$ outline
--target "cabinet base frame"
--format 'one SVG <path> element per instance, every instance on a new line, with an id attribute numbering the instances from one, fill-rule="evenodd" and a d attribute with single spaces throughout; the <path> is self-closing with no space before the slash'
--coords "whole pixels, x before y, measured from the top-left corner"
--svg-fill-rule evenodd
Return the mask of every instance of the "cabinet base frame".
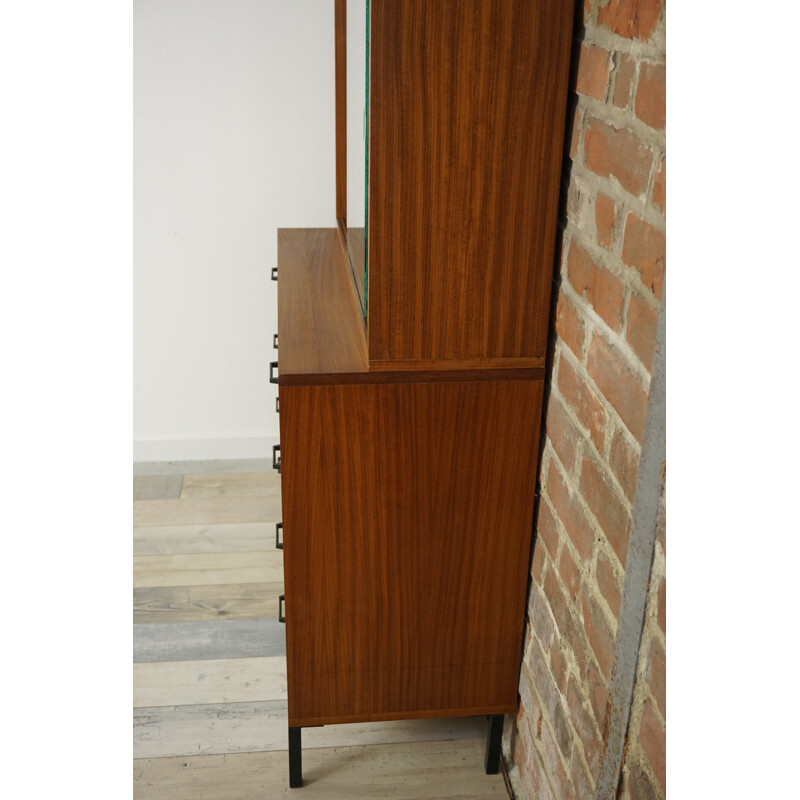
<path id="1" fill-rule="evenodd" d="M 489 726 L 485 754 L 485 773 L 491 775 L 498 774 L 500 769 L 501 742 L 504 722 L 504 714 L 488 716 Z M 302 760 L 301 727 L 288 727 L 289 759 L 289 788 L 299 788 L 303 787 L 302 768 Z"/>
<path id="2" fill-rule="evenodd" d="M 302 771 L 302 758 L 301 735 L 302 728 L 298 727 L 288 727 L 288 733 L 289 755 L 289 784 L 290 788 L 299 788 L 303 786 Z"/>
<path id="3" fill-rule="evenodd" d="M 504 720 L 504 715 L 491 715 L 489 718 L 489 729 L 487 737 L 485 756 L 485 773 L 491 775 L 498 774 L 500 766 L 501 743 Z"/>

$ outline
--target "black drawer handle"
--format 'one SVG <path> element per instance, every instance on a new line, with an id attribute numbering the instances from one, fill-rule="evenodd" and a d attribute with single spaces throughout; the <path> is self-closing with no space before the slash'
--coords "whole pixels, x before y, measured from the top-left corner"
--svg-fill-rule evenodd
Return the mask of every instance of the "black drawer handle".
<path id="1" fill-rule="evenodd" d="M 277 470 L 280 475 L 281 471 L 280 444 L 273 446 L 273 469 Z"/>
<path id="2" fill-rule="evenodd" d="M 275 526 L 276 538 L 276 549 L 283 550 L 283 543 L 281 535 L 283 526 L 282 522 L 278 522 Z"/>
<path id="3" fill-rule="evenodd" d="M 284 609 L 285 599 L 285 595 L 280 595 L 279 600 L 278 621 L 281 623 L 285 623 L 285 614 Z"/>
<path id="4" fill-rule="evenodd" d="M 279 384 L 279 376 L 275 376 L 274 372 L 278 367 L 278 361 L 271 361 L 270 364 L 270 371 L 269 382 L 273 384 Z"/>
<path id="5" fill-rule="evenodd" d="M 275 409 L 276 413 L 280 413 L 279 410 L 279 396 L 276 396 Z"/>
<path id="6" fill-rule="evenodd" d="M 277 350 L 278 348 L 278 335 L 276 332 L 273 337 L 273 348 Z"/>
<path id="7" fill-rule="evenodd" d="M 278 280 L 278 268 L 274 266 L 271 270 L 271 280 L 276 281 Z"/>

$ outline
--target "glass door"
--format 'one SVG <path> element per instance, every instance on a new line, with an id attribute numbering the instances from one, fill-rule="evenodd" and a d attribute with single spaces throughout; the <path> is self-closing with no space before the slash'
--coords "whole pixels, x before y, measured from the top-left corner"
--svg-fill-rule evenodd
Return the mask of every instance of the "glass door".
<path id="1" fill-rule="evenodd" d="M 365 318 L 367 309 L 367 277 L 368 273 L 366 239 L 367 231 L 368 95 L 368 30 L 369 0 L 346 0 L 346 63 L 347 153 L 346 157 L 347 191 L 346 242 L 352 269 L 360 290 L 362 309 Z"/>

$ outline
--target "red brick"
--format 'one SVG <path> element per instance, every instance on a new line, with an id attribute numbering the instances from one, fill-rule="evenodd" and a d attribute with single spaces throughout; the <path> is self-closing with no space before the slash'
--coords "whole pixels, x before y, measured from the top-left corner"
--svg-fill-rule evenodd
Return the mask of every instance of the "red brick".
<path id="1" fill-rule="evenodd" d="M 585 338 L 585 327 L 583 319 L 579 314 L 575 305 L 563 292 L 559 292 L 556 313 L 555 329 L 558 335 L 576 356 L 580 358 Z"/>
<path id="2" fill-rule="evenodd" d="M 666 191 L 666 156 L 662 161 L 656 173 L 652 193 L 652 203 L 663 213 L 665 213 Z"/>
<path id="3" fill-rule="evenodd" d="M 596 658 L 602 674 L 606 680 L 610 680 L 614 657 L 614 635 L 597 602 L 584 588 L 582 595 L 582 605 L 584 617 L 584 625 L 589 644 Z"/>
<path id="4" fill-rule="evenodd" d="M 586 660 L 586 654 L 583 631 L 575 621 L 569 610 L 568 603 L 558 583 L 553 569 L 547 571 L 545 579 L 544 591 L 557 626 L 560 638 L 561 644 L 570 647 L 574 654 L 577 662 L 581 670 Z"/>
<path id="5" fill-rule="evenodd" d="M 614 106 L 621 108 L 627 108 L 630 103 L 633 80 L 635 73 L 635 62 L 633 58 L 627 54 L 620 54 L 616 70 L 616 82 L 612 101 Z"/>
<path id="6" fill-rule="evenodd" d="M 597 21 L 599 26 L 607 28 L 613 32 L 627 38 L 636 39 L 647 41 L 655 30 L 661 10 L 662 4 L 661 0 L 610 0 L 605 6 L 600 8 Z"/>
<path id="7" fill-rule="evenodd" d="M 666 657 L 665 650 L 656 637 L 653 637 L 651 641 L 648 669 L 648 683 L 662 716 L 666 720 Z"/>
<path id="8" fill-rule="evenodd" d="M 664 577 L 658 589 L 658 599 L 657 618 L 658 624 L 662 631 L 666 634 L 666 580 Z"/>
<path id="9" fill-rule="evenodd" d="M 602 194 L 598 194 L 595 203 L 595 217 L 598 243 L 608 249 L 613 245 L 616 234 L 617 221 L 616 220 L 616 208 L 614 202 L 609 198 Z"/>
<path id="10" fill-rule="evenodd" d="M 661 800 L 661 797 L 652 785 L 648 776 L 637 763 L 626 763 L 626 777 L 630 800 Z"/>
<path id="11" fill-rule="evenodd" d="M 562 357 L 559 361 L 558 378 L 558 389 L 569 406 L 573 410 L 582 426 L 587 430 L 591 439 L 598 451 L 602 452 L 605 440 L 606 412 L 603 406 L 593 393 L 586 382 L 572 366 L 567 359 Z"/>
<path id="12" fill-rule="evenodd" d="M 546 433 L 558 457 L 568 472 L 573 471 L 579 434 L 574 424 L 566 414 L 560 402 L 551 395 L 546 412 Z"/>
<path id="13" fill-rule="evenodd" d="M 590 458 L 584 457 L 581 470 L 580 488 L 587 503 L 624 567 L 626 560 L 630 526 L 630 513 L 617 494 L 614 488 L 607 483 L 604 477 Z"/>
<path id="14" fill-rule="evenodd" d="M 641 64 L 634 109 L 637 117 L 655 129 L 664 130 L 666 121 L 666 69 L 664 65 L 645 63 Z"/>
<path id="15" fill-rule="evenodd" d="M 638 471 L 639 455 L 629 442 L 628 438 L 621 430 L 617 430 L 611 442 L 609 464 L 612 471 L 623 489 L 625 495 L 630 502 L 634 501 Z"/>
<path id="16" fill-rule="evenodd" d="M 531 576 L 537 584 L 541 585 L 545 564 L 544 546 L 539 545 L 535 545 L 533 549 L 533 554 L 531 568 Z"/>
<path id="17" fill-rule="evenodd" d="M 626 333 L 626 339 L 645 367 L 651 372 L 654 352 L 658 317 L 658 312 L 644 299 L 635 293 L 631 295 Z"/>
<path id="18" fill-rule="evenodd" d="M 528 630 L 541 644 L 543 650 L 547 649 L 555 634 L 555 628 L 544 592 L 535 584 L 531 584 L 529 592 L 527 612 L 528 624 Z M 532 643 L 527 639 L 524 652 L 529 663 L 532 655 L 528 647 Z M 548 565 L 545 569 L 545 576 L 552 572 L 552 568 Z"/>
<path id="19" fill-rule="evenodd" d="M 577 595 L 580 584 L 580 574 L 579 569 L 574 560 L 567 547 L 563 547 L 560 555 L 558 567 L 560 575 L 564 584 L 567 589 L 570 600 L 574 600 Z"/>
<path id="20" fill-rule="evenodd" d="M 647 185 L 653 161 L 653 154 L 633 132 L 625 128 L 617 129 L 594 118 L 589 118 L 585 126 L 585 158 L 587 167 L 596 174 L 602 177 L 615 177 L 626 190 L 636 196 L 642 195 Z"/>
<path id="21" fill-rule="evenodd" d="M 584 797 L 594 797 L 594 787 L 581 757 L 577 744 L 572 749 L 572 758 L 570 761 L 569 773 L 572 780 L 572 784 L 575 788 L 575 797 L 579 800 Z"/>
<path id="22" fill-rule="evenodd" d="M 554 560 L 558 549 L 559 535 L 556 521 L 545 502 L 540 501 L 538 510 L 538 514 L 536 523 L 537 539 L 537 543 L 542 542 L 546 548 L 551 558 Z"/>
<path id="23" fill-rule="evenodd" d="M 589 695 L 596 722 L 600 731 L 604 728 L 607 710 L 608 694 L 606 683 L 599 672 L 593 665 L 589 665 L 587 672 L 587 682 L 589 689 Z"/>
<path id="24" fill-rule="evenodd" d="M 640 442 L 644 424 L 647 404 L 647 396 L 623 358 L 622 354 L 600 335 L 595 333 L 590 344 L 587 363 L 587 371 L 604 397 L 609 402 L 636 440 Z"/>
<path id="25" fill-rule="evenodd" d="M 572 781 L 578 800 L 582 798 L 594 798 L 594 789 L 584 764 L 579 754 L 577 746 L 574 746 L 570 766 L 570 774 Z"/>
<path id="26" fill-rule="evenodd" d="M 596 579 L 599 590 L 608 604 L 615 617 L 619 618 L 619 613 L 621 597 L 611 560 L 601 551 L 598 555 L 596 570 Z"/>
<path id="27" fill-rule="evenodd" d="M 625 222 L 624 241 L 622 259 L 625 263 L 638 271 L 644 284 L 660 299 L 662 290 L 666 253 L 666 244 L 664 234 L 657 230 L 644 219 L 633 213 L 629 213 Z"/>
<path id="28" fill-rule="evenodd" d="M 514 763 L 518 765 L 520 777 L 529 795 L 533 797 L 552 798 L 542 764 L 536 753 L 536 748 L 534 744 L 536 729 L 535 721 L 531 726 L 526 722 L 516 738 L 514 750 Z"/>
<path id="29" fill-rule="evenodd" d="M 560 649 L 560 642 L 556 639 L 551 646 L 550 653 L 550 658 L 551 670 L 557 686 L 562 693 L 565 691 L 567 663 Z"/>
<path id="30" fill-rule="evenodd" d="M 587 763 L 592 774 L 597 776 L 599 767 L 602 745 L 600 733 L 595 724 L 592 715 L 584 705 L 583 700 L 574 677 L 571 676 L 567 690 L 567 702 L 573 726 L 583 745 Z"/>
<path id="31" fill-rule="evenodd" d="M 579 58 L 576 89 L 578 93 L 601 100 L 605 98 L 611 66 L 610 53 L 602 47 L 582 44 Z"/>
<path id="32" fill-rule="evenodd" d="M 570 539 L 573 543 L 580 557 L 585 561 L 590 557 L 594 546 L 595 534 L 574 497 L 570 495 L 568 486 L 555 465 L 552 461 L 548 470 L 547 485 L 547 494 Z"/>
<path id="33" fill-rule="evenodd" d="M 571 798 L 575 797 L 568 777 L 561 760 L 559 749 L 547 725 L 542 725 L 542 733 L 541 737 L 542 753 L 545 769 L 555 792 L 556 798 Z"/>
<path id="34" fill-rule="evenodd" d="M 652 701 L 648 699 L 645 703 L 640 725 L 639 735 L 642 748 L 660 784 L 662 793 L 666 796 L 666 752 L 665 731 L 662 723 L 658 716 Z"/>

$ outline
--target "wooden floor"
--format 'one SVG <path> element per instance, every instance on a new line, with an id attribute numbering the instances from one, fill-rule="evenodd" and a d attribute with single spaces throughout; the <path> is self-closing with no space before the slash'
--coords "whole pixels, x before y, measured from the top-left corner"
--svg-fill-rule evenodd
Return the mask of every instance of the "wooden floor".
<path id="1" fill-rule="evenodd" d="M 280 477 L 264 462 L 194 462 L 136 465 L 134 472 L 134 799 L 141 800 L 266 800 L 284 797 L 342 799 L 357 798 L 505 800 L 508 796 L 502 776 L 486 776 L 482 768 L 486 729 L 485 717 L 327 726 L 303 730 L 304 788 L 288 790 L 287 722 L 284 626 L 276 620 L 283 583 L 281 551 L 275 549 L 275 522 L 280 520 Z"/>

